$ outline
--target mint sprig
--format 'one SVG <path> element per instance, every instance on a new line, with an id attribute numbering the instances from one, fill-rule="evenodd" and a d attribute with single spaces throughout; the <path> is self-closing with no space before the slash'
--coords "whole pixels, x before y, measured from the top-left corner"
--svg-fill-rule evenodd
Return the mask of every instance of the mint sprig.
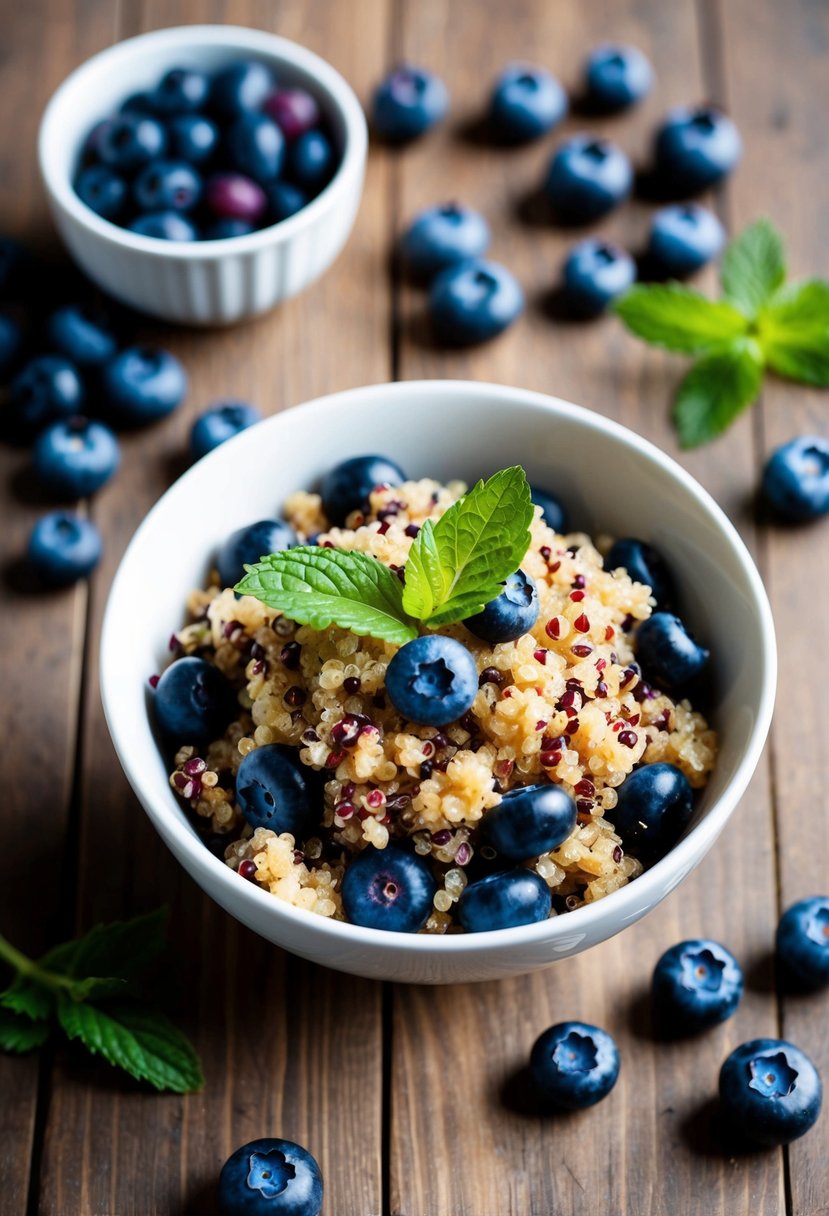
<path id="1" fill-rule="evenodd" d="M 682 447 L 691 448 L 718 437 L 759 394 L 766 369 L 785 377 L 821 387 L 829 387 L 829 283 L 819 279 L 786 283 L 786 261 L 782 237 L 769 220 L 761 219 L 744 230 L 726 249 L 721 266 L 722 299 L 712 300 L 679 283 L 637 284 L 615 305 L 615 311 L 630 331 L 650 343 L 678 353 L 699 357 L 678 387 L 674 402 L 673 418 Z"/>

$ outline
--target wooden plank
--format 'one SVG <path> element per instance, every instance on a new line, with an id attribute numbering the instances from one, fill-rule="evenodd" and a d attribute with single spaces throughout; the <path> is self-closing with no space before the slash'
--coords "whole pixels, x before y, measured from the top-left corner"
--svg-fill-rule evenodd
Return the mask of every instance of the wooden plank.
<path id="1" fill-rule="evenodd" d="M 774 922 L 774 878 L 767 770 L 761 765 L 745 804 L 708 860 L 653 916 L 615 940 L 541 974 L 499 984 L 399 991 L 394 1002 L 391 1101 L 391 1209 L 398 1216 L 475 1216 L 496 1212 L 592 1214 L 598 1211 L 698 1216 L 699 1211 L 778 1214 L 784 1211 L 782 1157 L 778 1152 L 727 1163 L 704 1131 L 720 1063 L 732 1046 L 749 1035 L 775 1031 L 774 999 L 752 986 L 735 1020 L 693 1044 L 653 1044 L 642 997 L 660 951 L 685 936 L 710 935 L 725 941 L 748 963 L 766 948 Z M 541 389 L 591 406 L 630 425 L 676 455 L 666 407 L 680 364 L 629 339 L 613 320 L 586 326 L 554 324 L 539 305 L 555 281 L 557 267 L 575 235 L 517 223 L 515 206 L 538 181 L 558 136 L 530 149 L 503 153 L 463 142 L 459 135 L 483 104 L 486 87 L 506 61 L 523 58 L 548 65 L 572 86 L 582 57 L 601 38 L 628 40 L 651 55 L 659 78 L 656 94 L 632 116 L 595 125 L 573 118 L 564 131 L 597 125 L 641 160 L 656 119 L 669 105 L 704 97 L 707 85 L 695 7 L 690 1 L 666 6 L 654 0 L 624 7 L 602 0 L 565 7 L 536 2 L 506 6 L 492 0 L 465 7 L 444 0 L 405 0 L 397 54 L 441 73 L 453 91 L 452 121 L 399 159 L 401 224 L 426 205 L 452 197 L 483 209 L 494 228 L 492 255 L 516 271 L 528 294 L 528 313 L 513 330 L 488 347 L 454 354 L 435 349 L 422 323 L 423 297 L 414 289 L 404 289 L 399 369 L 404 379 L 433 375 L 481 378 Z M 536 1035 L 550 1023 L 570 1017 L 593 1019 L 616 1035 L 625 1062 L 619 1084 L 609 1100 L 583 1116 L 547 1120 L 520 1111 L 520 1070 Z M 683 460 L 753 537 L 740 503 L 755 478 L 750 421 L 744 420 L 719 445 Z M 638 203 L 623 209 L 601 228 L 632 247 L 642 244 L 650 209 Z"/>

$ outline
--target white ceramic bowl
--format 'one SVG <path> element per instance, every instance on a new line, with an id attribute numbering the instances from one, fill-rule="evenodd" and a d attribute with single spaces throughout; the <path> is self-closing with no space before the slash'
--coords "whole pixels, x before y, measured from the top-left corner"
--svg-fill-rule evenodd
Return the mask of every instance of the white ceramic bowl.
<path id="1" fill-rule="evenodd" d="M 329 267 L 341 250 L 353 226 L 361 196 L 367 148 L 367 129 L 362 109 L 351 87 L 327 62 L 294 42 L 259 30 L 223 25 L 197 25 L 159 30 L 121 42 L 91 58 L 72 73 L 52 96 L 41 122 L 38 147 L 41 172 L 55 224 L 71 255 L 94 282 L 123 303 L 165 320 L 198 325 L 228 324 L 261 313 L 303 290 Z M 167 242 L 140 236 L 101 218 L 81 201 L 71 184 L 83 143 L 94 124 L 115 111 L 128 94 L 153 87 L 169 67 L 181 64 L 212 72 L 242 56 L 257 59 L 272 67 L 281 85 L 305 87 L 317 97 L 336 139 L 342 163 L 330 183 L 306 208 L 283 222 L 242 237 L 219 241 Z"/>
<path id="2" fill-rule="evenodd" d="M 116 576 L 105 616 L 101 653 L 102 694 L 109 728 L 127 777 L 161 836 L 194 879 L 226 910 L 269 940 L 323 965 L 374 978 L 433 983 L 486 979 L 521 973 L 582 950 L 617 933 L 652 909 L 701 861 L 731 815 L 757 764 L 770 722 L 775 687 L 776 655 L 771 612 L 758 574 L 738 534 L 712 499 L 687 473 L 655 447 L 605 418 L 552 397 L 501 386 L 453 381 L 384 384 L 340 393 L 277 415 L 240 434 L 196 464 L 162 497 L 135 534 Z M 554 488 L 568 505 L 575 527 L 647 538 L 666 554 L 679 585 L 687 619 L 712 648 L 718 694 L 719 759 L 688 832 L 670 853 L 634 882 L 600 901 L 542 923 L 492 932 L 445 937 L 389 933 L 340 923 L 298 910 L 238 877 L 202 845 L 172 791 L 150 725 L 147 678 L 170 660 L 166 645 L 171 630 L 181 624 L 187 591 L 203 582 L 217 544 L 235 528 L 278 511 L 283 498 L 296 488 L 312 487 L 323 472 L 344 457 L 372 450 L 390 455 L 412 475 L 473 480 L 514 462 L 523 464 L 531 481 Z"/>

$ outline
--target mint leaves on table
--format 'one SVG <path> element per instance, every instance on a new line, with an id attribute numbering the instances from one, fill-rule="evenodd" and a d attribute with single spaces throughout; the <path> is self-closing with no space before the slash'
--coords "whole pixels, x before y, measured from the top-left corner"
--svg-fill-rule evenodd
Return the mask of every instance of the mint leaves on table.
<path id="1" fill-rule="evenodd" d="M 436 520 L 426 519 L 411 548 L 406 566 L 405 587 L 385 564 L 363 553 L 320 547 L 302 546 L 276 553 L 249 568 L 234 590 L 253 596 L 292 620 L 320 630 L 334 623 L 361 636 L 369 636 L 401 645 L 418 636 L 418 624 L 435 627 L 467 619 L 500 593 L 501 585 L 518 567 L 529 545 L 533 507 L 525 473 L 519 466 L 498 472 L 486 481 L 481 481 Z"/>
<path id="2" fill-rule="evenodd" d="M 0 1050 L 21 1053 L 40 1047 L 49 1039 L 55 1020 L 70 1039 L 78 1039 L 87 1049 L 159 1090 L 183 1093 L 200 1089 L 204 1082 L 200 1062 L 189 1040 L 162 1014 L 139 999 L 135 985 L 141 973 L 164 951 L 167 912 L 163 909 L 128 921 L 95 926 L 86 936 L 56 946 L 35 963 L 0 936 L 0 958 L 15 970 L 14 980 L 0 995 Z"/>
<path id="3" fill-rule="evenodd" d="M 723 297 L 715 301 L 679 283 L 635 284 L 615 306 L 615 310 L 629 330 L 651 344 L 698 358 L 678 387 L 674 402 L 673 417 L 682 447 L 691 448 L 718 437 L 759 394 L 767 368 L 786 378 L 829 388 L 829 283 L 817 279 L 785 283 L 786 265 L 782 236 L 768 220 L 761 219 L 744 230 L 725 250 L 720 273 Z"/>

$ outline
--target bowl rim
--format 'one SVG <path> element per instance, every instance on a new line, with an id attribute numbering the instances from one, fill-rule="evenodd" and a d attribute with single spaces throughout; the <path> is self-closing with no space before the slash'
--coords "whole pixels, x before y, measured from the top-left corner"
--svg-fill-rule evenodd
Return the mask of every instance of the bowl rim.
<path id="1" fill-rule="evenodd" d="M 186 492 L 188 481 L 197 470 L 220 462 L 226 443 L 206 455 L 178 479 L 153 506 L 135 532 L 121 560 L 109 593 L 101 633 L 99 672 L 104 713 L 117 754 L 132 787 L 163 839 L 169 830 L 188 859 L 185 868 L 215 898 L 212 888 L 218 885 L 237 919 L 249 924 L 243 912 L 246 905 L 279 921 L 300 931 L 304 927 L 335 942 L 372 949 L 392 947 L 408 956 L 481 953 L 501 948 L 548 944 L 580 934 L 584 938 L 612 912 L 616 925 L 604 940 L 653 908 L 695 867 L 722 830 L 748 785 L 762 753 L 770 725 L 776 689 L 777 655 L 773 616 L 761 577 L 740 535 L 714 499 L 686 470 L 658 447 L 621 424 L 581 406 L 541 392 L 488 382 L 429 379 L 375 384 L 331 393 L 279 412 L 227 441 L 238 446 L 255 443 L 263 426 L 273 426 L 297 409 L 318 415 L 320 427 L 331 412 L 339 416 L 353 402 L 394 397 L 396 405 L 429 392 L 442 391 L 465 397 L 515 403 L 547 415 L 568 416 L 590 431 L 605 433 L 668 473 L 687 490 L 723 533 L 752 593 L 762 639 L 763 679 L 750 738 L 730 783 L 704 817 L 663 858 L 630 883 L 602 898 L 565 914 L 528 925 L 453 935 L 410 934 L 369 928 L 316 915 L 289 904 L 239 877 L 170 812 L 169 803 L 147 790 L 130 756 L 129 732 L 119 729 L 118 682 L 109 678 L 120 633 L 116 616 L 121 587 L 135 547 L 157 517 Z M 671 873 L 675 882 L 664 882 Z"/>
<path id="2" fill-rule="evenodd" d="M 200 24 L 165 28 L 144 33 L 115 43 L 82 62 L 59 85 L 46 104 L 39 126 L 37 141 L 38 160 L 43 184 L 52 201 L 92 234 L 127 249 L 156 258 L 177 260 L 206 259 L 215 261 L 230 254 L 248 255 L 291 240 L 297 233 L 313 224 L 339 193 L 343 182 L 363 170 L 368 148 L 368 132 L 364 111 L 351 85 L 333 66 L 314 52 L 287 38 L 251 27 L 231 25 Z M 193 51 L 220 44 L 228 53 L 249 51 L 270 59 L 274 63 L 287 63 L 298 66 L 314 78 L 344 121 L 345 134 L 340 165 L 322 191 L 295 214 L 246 235 L 215 240 L 167 241 L 135 233 L 101 217 L 83 202 L 73 187 L 70 175 L 58 172 L 48 151 L 56 130 L 60 132 L 61 116 L 75 90 L 84 87 L 102 65 L 131 59 L 136 51 L 175 47 Z"/>

